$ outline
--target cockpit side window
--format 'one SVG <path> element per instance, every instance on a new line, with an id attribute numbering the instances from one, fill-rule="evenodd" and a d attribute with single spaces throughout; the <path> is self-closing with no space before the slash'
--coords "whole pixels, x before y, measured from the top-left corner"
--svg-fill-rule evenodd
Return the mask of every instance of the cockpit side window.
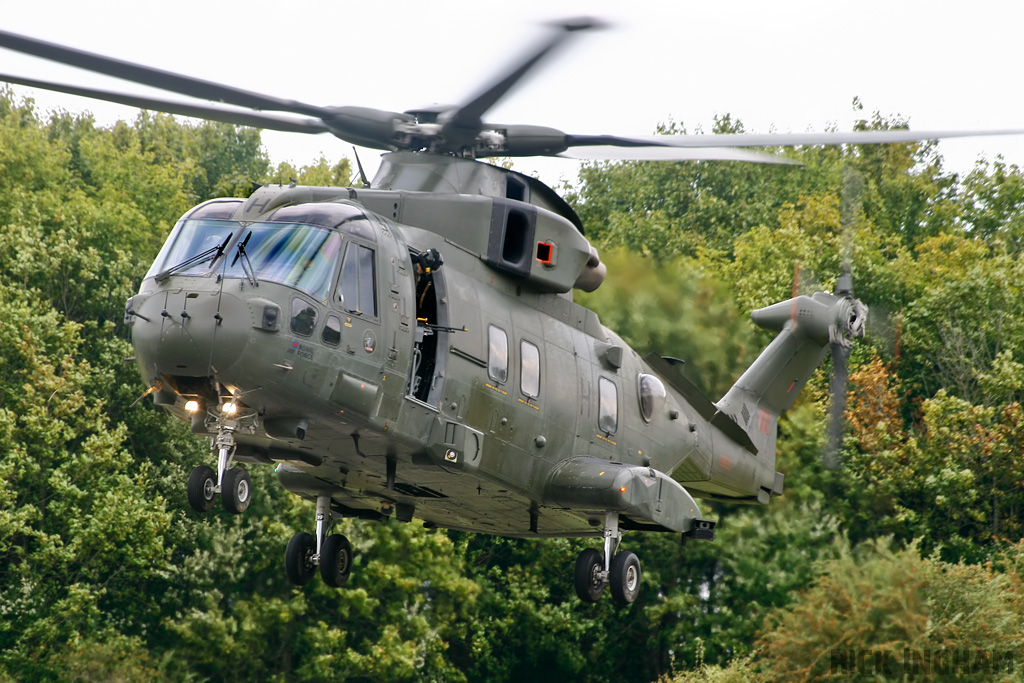
<path id="1" fill-rule="evenodd" d="M 327 320 L 322 331 L 321 338 L 324 343 L 331 346 L 339 346 L 341 339 L 341 320 L 332 314 Z"/>
<path id="2" fill-rule="evenodd" d="M 339 303 L 348 311 L 371 317 L 377 317 L 375 265 L 374 250 L 358 243 L 350 243 L 343 262 L 339 289 L 337 295 Z"/>
<path id="3" fill-rule="evenodd" d="M 315 328 L 316 324 L 317 314 L 316 308 L 301 298 L 295 297 L 292 301 L 290 327 L 292 331 L 303 336 L 310 336 Z"/>

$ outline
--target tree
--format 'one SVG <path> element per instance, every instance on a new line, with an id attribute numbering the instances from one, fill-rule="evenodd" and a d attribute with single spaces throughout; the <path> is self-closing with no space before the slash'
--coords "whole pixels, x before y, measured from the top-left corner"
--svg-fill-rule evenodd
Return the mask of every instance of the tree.
<path id="1" fill-rule="evenodd" d="M 138 467 L 124 447 L 125 427 L 107 421 L 103 403 L 90 394 L 90 386 L 98 376 L 89 363 L 76 358 L 82 343 L 78 325 L 62 320 L 57 312 L 42 310 L 23 293 L 0 283 L 0 401 L 0 563 L 5 590 L 0 598 L 4 618 L 0 625 L 0 667 L 19 677 L 56 676 L 63 648 L 72 648 L 84 641 L 102 641 L 120 636 L 118 625 L 156 617 L 149 595 L 160 591 L 165 582 L 152 568 L 165 566 L 168 556 L 165 534 L 175 522 L 154 490 L 146 466 Z M 137 636 L 139 632 L 131 628 L 124 635 Z"/>
<path id="2" fill-rule="evenodd" d="M 1024 654 L 1024 639 L 1018 627 L 1024 614 L 1024 589 L 1019 572 L 1021 547 L 1017 545 L 1000 558 L 1001 570 L 994 565 L 947 564 L 934 558 L 923 559 L 915 546 L 894 551 L 883 541 L 844 551 L 841 557 L 823 563 L 821 578 L 791 606 L 773 611 L 758 642 L 765 655 L 760 660 L 774 678 L 797 680 L 842 680 L 854 673 L 890 677 L 907 673 L 924 676 L 923 680 L 939 680 L 946 674 L 997 673 Z M 938 652 L 940 666 L 931 668 Z"/>
<path id="3" fill-rule="evenodd" d="M 350 185 L 353 174 L 350 161 L 345 157 L 332 166 L 322 154 L 315 163 L 297 169 L 291 164 L 287 162 L 282 162 L 265 177 L 262 182 L 278 184 L 288 184 L 294 182 L 305 185 L 323 186 L 346 187 Z"/>

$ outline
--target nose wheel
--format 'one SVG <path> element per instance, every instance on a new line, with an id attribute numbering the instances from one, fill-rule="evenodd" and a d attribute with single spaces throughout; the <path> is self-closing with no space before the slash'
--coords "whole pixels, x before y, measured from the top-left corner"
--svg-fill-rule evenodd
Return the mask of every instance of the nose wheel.
<path id="1" fill-rule="evenodd" d="M 292 537 L 287 546 L 285 555 L 286 573 L 288 578 L 294 585 L 301 586 L 307 584 L 317 572 L 317 567 L 325 584 L 332 587 L 341 587 L 348 581 L 351 572 L 353 553 L 351 542 L 342 534 L 328 534 L 335 521 L 332 514 L 330 496 L 317 496 L 316 535 L 305 532 L 298 532 Z"/>
<path id="2" fill-rule="evenodd" d="M 221 490 L 222 503 L 225 509 L 232 514 L 240 514 L 246 510 L 250 503 L 252 490 L 251 479 L 248 471 L 238 468 L 231 468 L 224 472 Z"/>
<path id="3" fill-rule="evenodd" d="M 613 512 L 606 515 L 604 535 L 604 554 L 592 548 L 583 551 L 577 558 L 574 571 L 574 588 L 579 598 L 584 602 L 597 603 L 607 584 L 614 603 L 620 606 L 627 606 L 633 603 L 639 595 L 641 579 L 641 569 L 638 557 L 631 551 L 616 552 L 621 539 L 621 533 L 618 524 L 618 514 Z"/>
<path id="4" fill-rule="evenodd" d="M 187 488 L 187 495 L 190 506 L 197 512 L 207 512 L 213 507 L 216 496 L 216 473 L 208 466 L 202 465 L 193 469 L 189 477 Z"/>
<path id="5" fill-rule="evenodd" d="M 245 511 L 251 502 L 252 490 L 251 477 L 246 470 L 232 466 L 236 444 L 234 438 L 234 433 L 239 426 L 235 420 L 223 420 L 218 426 L 218 431 L 215 441 L 215 448 L 218 453 L 218 467 L 216 471 L 205 464 L 194 468 L 190 474 L 187 486 L 187 496 L 190 507 L 197 512 L 202 513 L 208 512 L 214 505 L 217 494 L 221 495 L 222 504 L 227 511 L 233 514 L 240 514 Z"/>

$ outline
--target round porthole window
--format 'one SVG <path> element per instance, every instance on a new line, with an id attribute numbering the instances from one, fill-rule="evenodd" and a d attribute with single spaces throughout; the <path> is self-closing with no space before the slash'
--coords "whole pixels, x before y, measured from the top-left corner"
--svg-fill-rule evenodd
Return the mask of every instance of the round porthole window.
<path id="1" fill-rule="evenodd" d="M 641 412 L 642 416 L 646 422 L 650 422 L 657 409 L 663 405 L 667 394 L 666 390 L 660 379 L 653 375 L 647 374 L 640 374 L 638 380 L 639 391 L 638 392 Z"/>

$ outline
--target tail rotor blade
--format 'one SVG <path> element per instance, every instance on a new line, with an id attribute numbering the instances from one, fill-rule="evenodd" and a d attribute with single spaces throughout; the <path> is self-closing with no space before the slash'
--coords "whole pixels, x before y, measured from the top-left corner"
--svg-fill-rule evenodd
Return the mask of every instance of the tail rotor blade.
<path id="1" fill-rule="evenodd" d="M 839 468 L 844 426 L 844 416 L 846 404 L 848 380 L 848 374 L 847 363 L 850 355 L 851 349 L 840 344 L 832 344 L 832 357 L 833 363 L 831 385 L 831 413 L 828 431 L 828 439 L 823 459 L 824 466 L 828 469 L 834 471 Z"/>

